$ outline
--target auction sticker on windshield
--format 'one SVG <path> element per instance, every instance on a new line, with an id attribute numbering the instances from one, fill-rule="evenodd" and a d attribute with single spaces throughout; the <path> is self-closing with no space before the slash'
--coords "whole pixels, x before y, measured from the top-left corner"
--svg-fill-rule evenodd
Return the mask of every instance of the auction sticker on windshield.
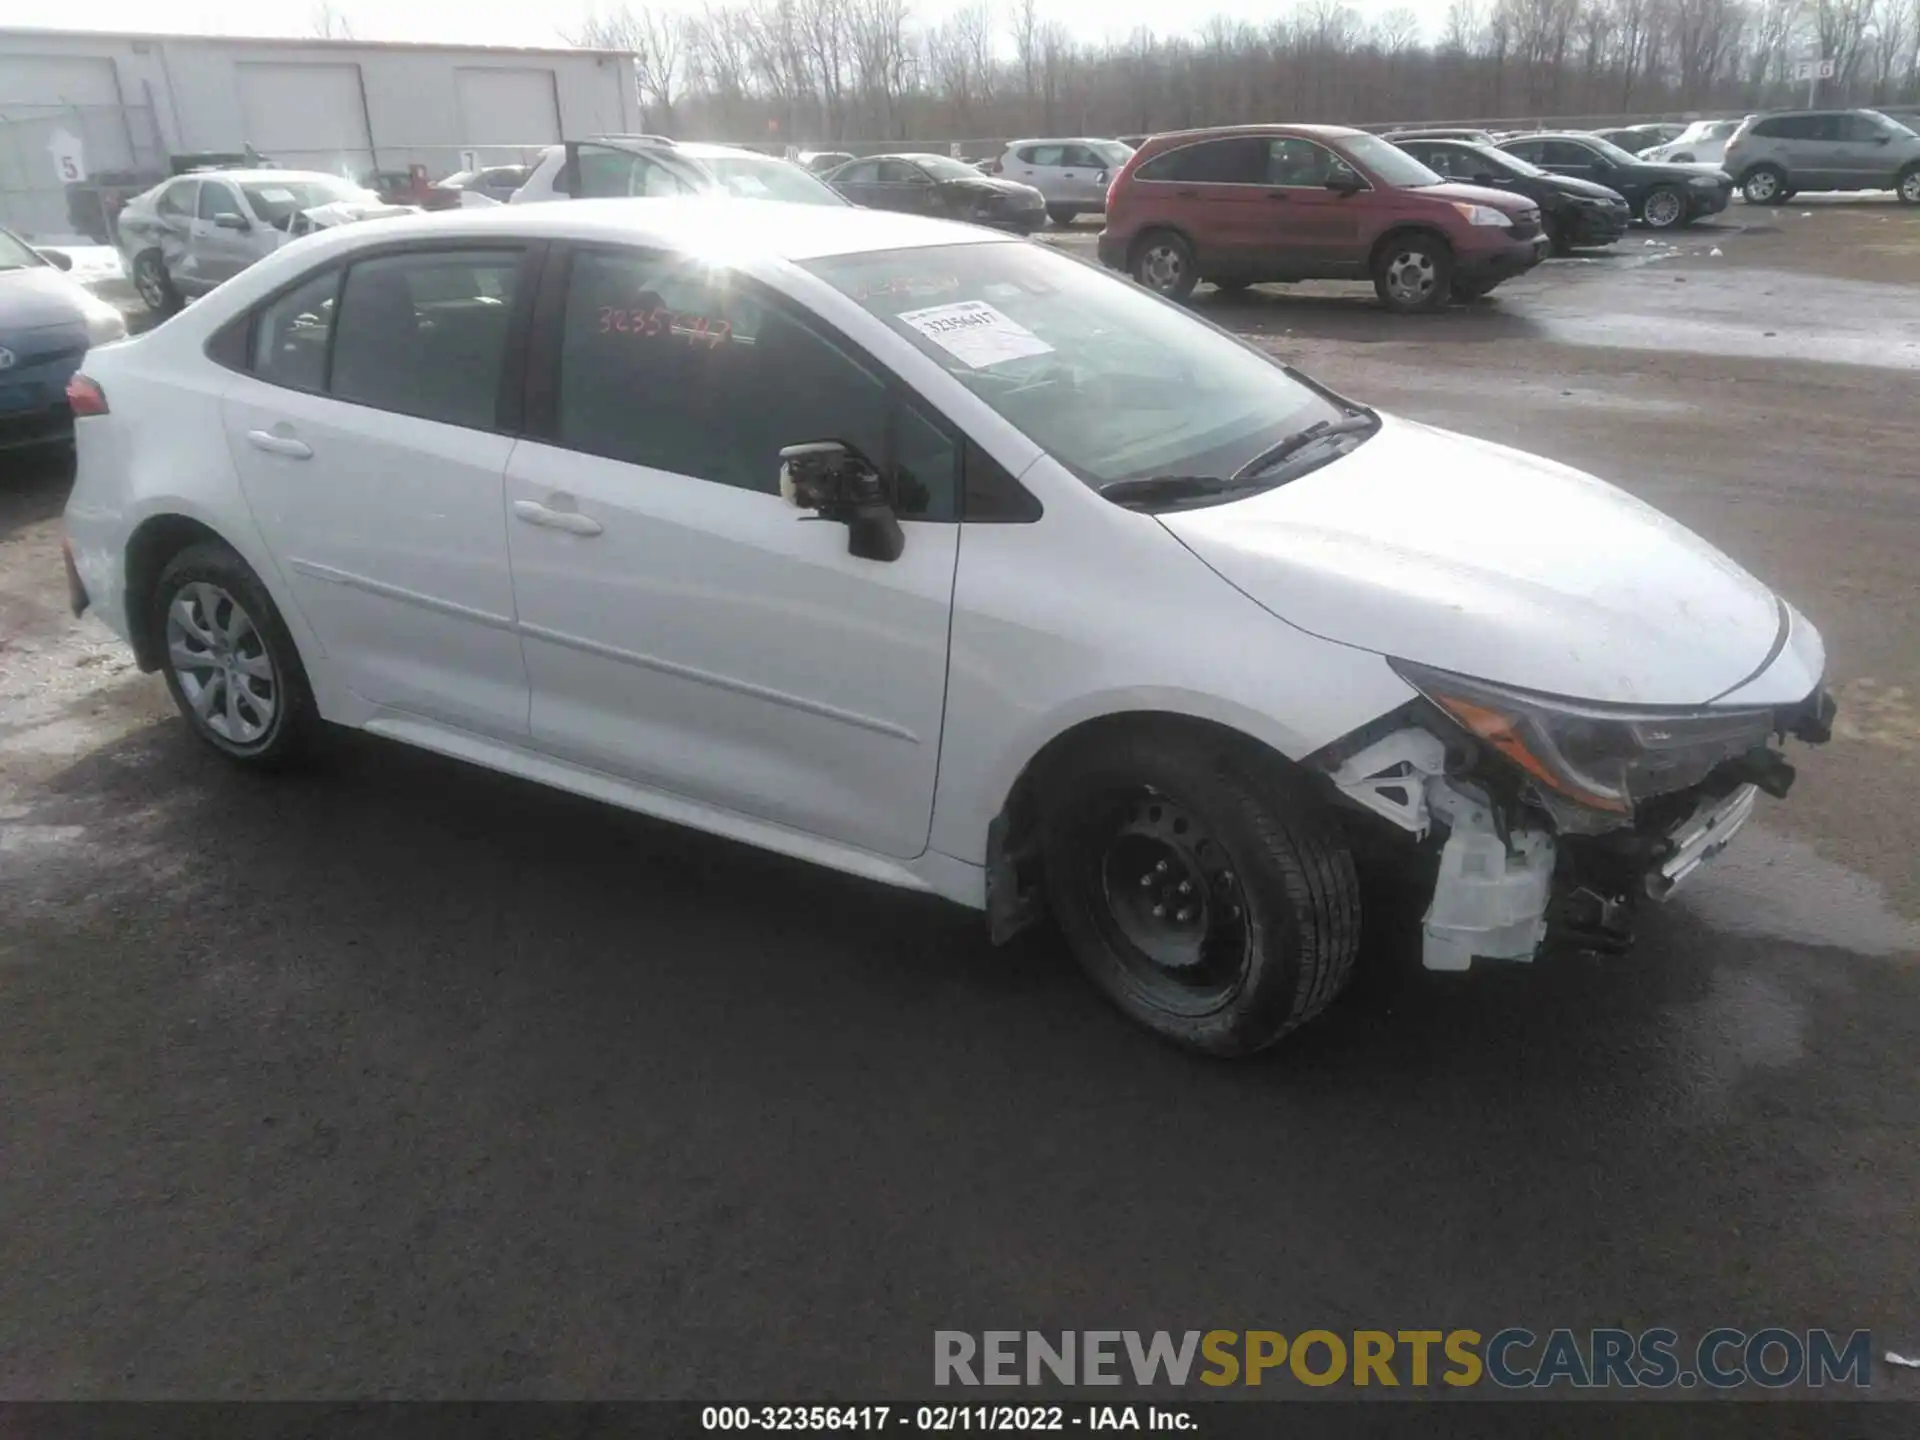
<path id="1" fill-rule="evenodd" d="M 965 301 L 900 313 L 896 318 L 910 325 L 970 368 L 985 368 L 1005 361 L 1049 353 L 1053 347 L 991 305 L 980 301 Z"/>

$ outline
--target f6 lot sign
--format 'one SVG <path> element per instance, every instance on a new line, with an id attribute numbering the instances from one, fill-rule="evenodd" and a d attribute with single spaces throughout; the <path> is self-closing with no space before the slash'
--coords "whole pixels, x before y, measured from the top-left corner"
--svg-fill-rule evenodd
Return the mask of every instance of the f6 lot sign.
<path id="1" fill-rule="evenodd" d="M 1797 81 L 1826 80 L 1834 77 L 1836 70 L 1836 61 L 1831 58 L 1801 60 L 1795 63 L 1793 79 Z"/>

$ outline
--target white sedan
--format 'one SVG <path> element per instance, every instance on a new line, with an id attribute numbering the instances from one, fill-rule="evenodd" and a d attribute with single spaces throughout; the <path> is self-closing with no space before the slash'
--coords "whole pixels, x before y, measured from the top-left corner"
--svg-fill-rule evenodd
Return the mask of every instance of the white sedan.
<path id="1" fill-rule="evenodd" d="M 91 608 L 166 680 L 194 733 L 232 761 L 264 769 L 295 758 L 326 720 L 984 910 L 996 940 L 1048 912 L 1099 988 L 1143 1024 L 1219 1055 L 1256 1051 L 1323 1009 L 1347 980 L 1364 930 L 1355 849 L 1384 850 L 1432 886 L 1423 953 L 1436 968 L 1533 957 L 1553 922 L 1575 938 L 1611 937 L 1633 898 L 1667 893 L 1792 777 L 1774 737 L 1826 738 L 1821 637 L 1793 608 L 1697 536 L 1604 483 L 1544 459 L 1375 413 L 1140 288 L 1045 248 L 964 225 L 836 207 L 659 199 L 441 213 L 328 232 L 266 259 L 150 335 L 93 354 L 72 385 L 80 469 L 66 516 L 75 611 Z"/>

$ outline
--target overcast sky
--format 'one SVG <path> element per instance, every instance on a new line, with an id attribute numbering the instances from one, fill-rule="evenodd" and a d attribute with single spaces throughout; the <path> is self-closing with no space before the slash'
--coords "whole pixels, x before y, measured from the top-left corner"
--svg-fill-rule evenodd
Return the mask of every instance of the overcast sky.
<path id="1" fill-rule="evenodd" d="M 559 35 L 594 8 L 588 0 L 378 0 L 332 0 L 360 39 L 541 46 L 563 43 Z M 161 8 L 146 0 L 5 0 L 0 5 L 0 20 L 9 25 L 243 35 L 312 35 L 316 0 L 175 0 Z M 1207 0 L 1188 7 L 1170 7 L 1152 0 L 1042 0 L 1042 13 L 1063 19 L 1083 40 L 1095 41 L 1144 25 L 1162 33 L 1174 33 L 1183 19 L 1221 13 L 1261 23 L 1287 7 L 1292 0 Z M 1348 0 L 1360 14 L 1371 16 L 1403 4 L 1420 16 L 1429 33 L 1439 32 L 1447 0 Z M 955 0 L 917 0 L 916 19 L 937 20 Z M 690 0 L 668 0 L 662 8 L 683 8 Z"/>

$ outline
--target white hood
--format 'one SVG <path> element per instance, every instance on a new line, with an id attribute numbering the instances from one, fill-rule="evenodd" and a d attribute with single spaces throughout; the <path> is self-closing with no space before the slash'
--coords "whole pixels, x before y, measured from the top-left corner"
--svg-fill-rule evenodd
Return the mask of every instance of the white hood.
<path id="1" fill-rule="evenodd" d="M 1387 417 L 1380 431 L 1345 458 L 1245 500 L 1159 517 L 1168 529 L 1224 578 L 1276 615 L 1323 638 L 1522 688 L 1601 702 L 1677 705 L 1709 702 L 1753 675 L 1773 652 L 1785 612 L 1770 590 L 1713 547 L 1663 514 L 1592 476 L 1510 448 Z"/>

